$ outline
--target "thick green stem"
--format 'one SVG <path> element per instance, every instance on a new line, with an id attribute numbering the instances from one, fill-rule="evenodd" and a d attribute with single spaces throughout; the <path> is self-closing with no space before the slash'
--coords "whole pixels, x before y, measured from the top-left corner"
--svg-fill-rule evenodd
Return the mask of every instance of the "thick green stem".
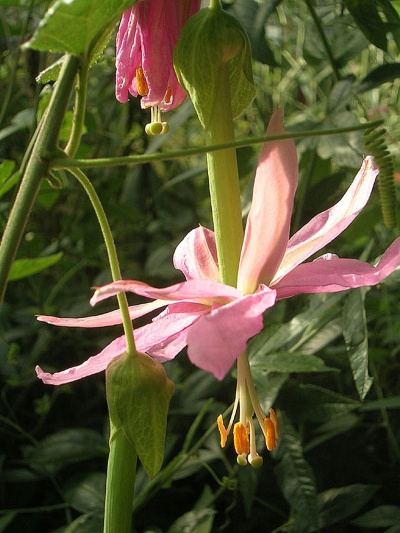
<path id="1" fill-rule="evenodd" d="M 108 220 L 101 202 L 92 184 L 85 174 L 80 169 L 71 170 L 71 172 L 81 184 L 85 190 L 90 200 L 96 214 L 103 236 L 108 256 L 113 281 L 117 281 L 122 279 L 116 248 Z M 119 293 L 117 296 L 118 302 L 122 317 L 123 325 L 126 341 L 127 353 L 133 356 L 136 352 L 132 324 L 129 313 L 127 299 L 125 293 Z"/>
<path id="2" fill-rule="evenodd" d="M 243 238 L 240 191 L 236 151 L 233 147 L 207 154 L 207 160 L 209 176 L 210 192 L 221 282 L 236 286 L 238 269 Z M 221 64 L 218 89 L 211 121 L 207 133 L 207 145 L 229 142 L 234 140 L 233 124 L 229 76 L 229 64 Z"/>
<path id="3" fill-rule="evenodd" d="M 79 147 L 83 130 L 86 107 L 87 94 L 88 72 L 89 68 L 87 60 L 82 60 L 79 72 L 78 82 L 76 88 L 76 94 L 71 134 L 67 145 L 64 152 L 70 157 L 74 157 Z"/>
<path id="4" fill-rule="evenodd" d="M 28 162 L 6 227 L 3 236 L 0 246 L 0 303 L 2 302 L 10 269 L 19 245 L 42 181 L 48 170 L 48 164 L 47 159 L 51 152 L 55 150 L 60 130 L 73 87 L 75 79 L 79 66 L 79 57 L 67 56 L 62 68 L 46 113 L 45 120 L 38 126 L 40 130 Z"/>
<path id="5" fill-rule="evenodd" d="M 133 496 L 136 472 L 137 458 L 136 450 L 126 436 L 122 429 L 116 430 L 112 425 L 111 429 L 109 458 L 107 474 L 104 526 L 103 533 L 128 533 L 131 531 Z"/>

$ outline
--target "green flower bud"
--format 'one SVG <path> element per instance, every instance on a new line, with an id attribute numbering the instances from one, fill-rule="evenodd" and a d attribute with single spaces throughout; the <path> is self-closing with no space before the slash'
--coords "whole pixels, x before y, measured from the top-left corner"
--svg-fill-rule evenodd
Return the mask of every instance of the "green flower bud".
<path id="1" fill-rule="evenodd" d="M 253 81 L 252 72 L 250 43 L 245 30 L 238 20 L 225 12 L 218 6 L 201 10 L 189 20 L 183 29 L 179 40 L 174 51 L 174 66 L 180 83 L 190 95 L 203 127 L 207 129 L 214 108 L 218 84 L 227 82 L 221 74 L 221 67 L 228 65 L 233 119 L 237 116 L 253 101 L 256 91 Z"/>
<path id="2" fill-rule="evenodd" d="M 121 429 L 133 445 L 147 474 L 152 478 L 160 470 L 163 459 L 168 408 L 174 389 L 174 383 L 167 378 L 164 367 L 149 356 L 141 353 L 136 353 L 132 355 L 125 354 L 113 360 L 109 365 L 106 371 L 106 391 L 110 418 L 116 431 Z"/>

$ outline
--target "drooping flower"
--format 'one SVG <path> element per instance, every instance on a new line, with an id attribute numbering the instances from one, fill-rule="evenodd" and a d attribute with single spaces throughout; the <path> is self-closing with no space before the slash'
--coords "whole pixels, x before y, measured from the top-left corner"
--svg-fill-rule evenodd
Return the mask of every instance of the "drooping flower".
<path id="1" fill-rule="evenodd" d="M 122 292 L 131 292 L 154 301 L 129 308 L 132 320 L 164 307 L 163 311 L 150 323 L 135 330 L 135 341 L 138 350 L 149 354 L 160 361 L 172 360 L 186 345 L 189 359 L 192 363 L 222 379 L 238 359 L 238 384 L 234 412 L 226 429 L 220 417 L 218 422 L 223 446 L 232 425 L 239 464 L 243 464 L 247 453 L 253 466 L 259 465 L 261 458 L 256 454 L 253 418 L 254 412 L 264 432 L 268 449 L 274 449 L 278 432 L 275 413 L 271 410 L 269 418 L 265 417 L 258 403 L 245 351 L 247 341 L 262 330 L 264 313 L 276 300 L 304 293 L 336 292 L 358 287 L 376 285 L 400 265 L 400 238 L 396 239 L 383 255 L 376 266 L 358 260 L 340 258 L 332 254 L 326 254 L 313 261 L 305 262 L 347 228 L 364 207 L 371 193 L 378 171 L 372 157 L 367 157 L 346 193 L 336 205 L 316 216 L 289 240 L 289 232 L 294 196 L 297 185 L 297 159 L 294 142 L 290 140 L 266 142 L 263 146 L 254 182 L 253 200 L 247 221 L 238 274 L 237 288 L 225 285 L 220 282 L 214 233 L 203 226 L 191 231 L 178 246 L 174 255 L 174 266 L 184 273 L 186 281 L 160 290 L 140 281 L 128 280 L 117 281 L 97 289 L 91 301 L 93 305 L 102 300 Z M 125 337 L 119 337 L 101 352 L 80 365 L 52 375 L 37 367 L 37 376 L 46 383 L 57 385 L 70 382 L 104 370 L 112 359 L 125 351 Z M 122 323 L 119 310 L 104 315 L 76 319 L 39 316 L 39 320 L 59 326 L 78 327 L 100 327 Z M 272 118 L 266 134 L 277 135 L 283 132 L 283 119 L 281 111 L 277 111 Z M 240 403 L 240 421 L 233 426 L 233 416 Z"/>
<path id="2" fill-rule="evenodd" d="M 160 111 L 169 111 L 180 105 L 186 97 L 186 93 L 178 82 L 173 65 L 173 51 L 183 27 L 189 18 L 200 9 L 201 0 L 138 0 L 132 7 L 125 11 L 121 19 L 116 41 L 116 98 L 121 102 L 128 102 L 128 92 L 136 97 L 141 96 L 141 104 L 143 108 L 152 107 L 152 119 L 151 124 L 158 124 L 162 126 Z M 160 130 L 149 133 L 164 133 Z"/>
<path id="3" fill-rule="evenodd" d="M 148 324 L 135 330 L 137 349 L 163 361 L 172 359 L 186 346 L 192 363 L 222 379 L 240 354 L 245 351 L 247 340 L 262 330 L 262 313 L 280 299 L 304 293 L 336 292 L 358 287 L 376 285 L 400 265 L 400 238 L 396 239 L 383 255 L 376 266 L 354 259 L 340 258 L 332 254 L 326 254 L 313 261 L 303 262 L 345 230 L 363 208 L 369 197 L 378 172 L 372 157 L 367 157 L 346 193 L 336 205 L 316 216 L 289 239 L 289 228 L 297 179 L 297 160 L 294 144 L 291 140 L 264 143 L 255 177 L 253 199 L 247 222 L 238 275 L 238 289 L 220 283 L 214 233 L 202 226 L 192 230 L 177 247 L 174 256 L 174 266 L 183 272 L 187 280 L 172 286 L 159 289 L 139 281 L 129 280 L 116 281 L 97 289 L 91 301 L 93 305 L 120 292 L 131 292 L 154 301 L 130 307 L 132 321 L 164 306 L 166 308 Z M 124 352 L 125 340 L 120 336 L 99 354 L 78 367 L 51 375 L 38 368 L 38 375 L 45 383 L 58 384 L 70 382 L 104 370 L 112 358 Z M 38 320 L 59 326 L 92 328 L 121 324 L 121 316 L 118 310 L 102 315 L 78 319 L 39 316 Z M 278 110 L 272 118 L 266 134 L 277 135 L 283 131 L 282 113 Z"/>

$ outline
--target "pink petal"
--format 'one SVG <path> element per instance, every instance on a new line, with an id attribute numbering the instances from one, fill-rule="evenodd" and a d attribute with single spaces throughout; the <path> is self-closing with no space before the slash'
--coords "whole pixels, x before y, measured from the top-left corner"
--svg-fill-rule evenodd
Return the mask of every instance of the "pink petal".
<path id="1" fill-rule="evenodd" d="M 185 276 L 187 280 L 194 279 L 210 279 L 215 281 L 219 281 L 219 274 L 217 258 L 217 253 L 214 232 L 204 227 L 200 226 L 187 234 L 177 247 L 174 254 L 173 261 L 175 268 L 181 270 Z"/>
<path id="2" fill-rule="evenodd" d="M 99 315 L 79 318 L 64 318 L 51 316 L 39 315 L 35 318 L 40 321 L 56 326 L 91 328 L 100 327 L 111 326 L 122 323 L 120 309 L 114 311 Z M 161 307 L 165 306 L 169 303 L 164 300 L 155 300 L 155 301 L 129 307 L 129 312 L 131 320 L 133 320 Z"/>
<path id="3" fill-rule="evenodd" d="M 277 273 L 272 281 L 271 285 L 275 285 L 278 281 L 294 268 L 326 245 L 347 228 L 365 206 L 370 196 L 374 183 L 379 171 L 373 158 L 369 156 L 364 160 L 361 168 L 346 193 L 336 205 L 316 216 L 290 239 L 287 250 Z"/>
<path id="4" fill-rule="evenodd" d="M 162 362 L 172 359 L 186 346 L 186 338 L 188 329 L 202 316 L 210 312 L 210 308 L 200 304 L 186 303 L 177 303 L 169 306 L 164 312 L 159 315 L 149 324 L 135 330 L 135 341 L 137 349 L 147 353 Z"/>
<path id="5" fill-rule="evenodd" d="M 220 303 L 225 303 L 243 295 L 238 289 L 210 280 L 200 279 L 190 280 L 162 289 L 158 289 L 142 282 L 131 280 L 123 280 L 114 282 L 97 289 L 90 301 L 91 305 L 122 292 L 132 292 L 138 295 L 150 298 L 168 301 L 191 301 L 203 303 L 211 303 L 217 299 Z"/>
<path id="6" fill-rule="evenodd" d="M 262 285 L 260 292 L 245 296 L 233 302 L 215 309 L 209 314 L 202 317 L 191 327 L 187 335 L 188 353 L 189 358 L 193 364 L 215 375 L 216 379 L 222 379 L 229 370 L 239 355 L 245 351 L 247 340 L 260 332 L 263 326 L 263 312 L 274 305 L 275 299 L 275 292 Z"/>
<path id="7" fill-rule="evenodd" d="M 298 180 L 298 163 L 294 140 L 269 141 L 263 145 L 255 177 L 252 203 L 246 225 L 238 276 L 238 287 L 245 293 L 253 293 L 259 283 L 269 284 L 279 266 L 284 255 L 289 238 L 289 232 L 295 192 Z M 273 114 L 267 130 L 267 135 L 277 135 L 285 132 L 283 126 L 283 111 L 279 109 Z"/>
<path id="8" fill-rule="evenodd" d="M 97 355 L 91 357 L 82 364 L 57 373 L 52 374 L 44 371 L 38 366 L 35 368 L 38 378 L 42 380 L 45 384 L 58 385 L 69 383 L 86 377 L 103 371 L 107 368 L 108 364 L 116 357 L 123 354 L 126 350 L 126 346 L 125 337 L 123 336 L 112 341 L 104 350 Z"/>
<path id="9" fill-rule="evenodd" d="M 367 263 L 352 259 L 343 259 L 333 256 L 329 259 L 322 258 L 308 263 L 304 263 L 298 266 L 278 282 L 274 287 L 277 292 L 277 299 L 287 298 L 302 293 L 320 293 L 337 292 L 353 288 L 375 285 L 379 283 L 400 266 L 400 238 L 397 238 L 383 255 L 376 267 Z"/>

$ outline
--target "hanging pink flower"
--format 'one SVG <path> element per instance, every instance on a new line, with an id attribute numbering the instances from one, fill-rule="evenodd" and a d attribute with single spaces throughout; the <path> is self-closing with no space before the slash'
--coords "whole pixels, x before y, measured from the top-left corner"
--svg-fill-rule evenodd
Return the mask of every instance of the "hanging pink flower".
<path id="1" fill-rule="evenodd" d="M 192 363 L 222 379 L 239 356 L 244 353 L 248 339 L 260 332 L 263 326 L 263 313 L 274 304 L 276 299 L 288 298 L 297 294 L 336 292 L 363 286 L 376 285 L 400 265 L 400 237 L 388 248 L 376 266 L 353 259 L 343 259 L 329 253 L 311 262 L 304 262 L 344 231 L 364 207 L 371 193 L 378 171 L 372 157 L 367 157 L 346 193 L 336 205 L 316 216 L 289 240 L 289 229 L 297 180 L 297 158 L 293 140 L 266 142 L 262 150 L 255 178 L 252 204 L 247 221 L 238 275 L 237 289 L 220 283 L 214 233 L 203 226 L 191 231 L 178 246 L 174 255 L 174 266 L 184 273 L 186 281 L 160 290 L 142 282 L 127 280 L 118 281 L 97 289 L 91 301 L 93 305 L 120 292 L 132 292 L 153 301 L 130 308 L 131 318 L 135 319 L 162 307 L 166 307 L 151 323 L 135 330 L 135 342 L 139 351 L 144 351 L 161 361 L 171 360 L 186 346 Z M 37 366 L 37 376 L 46 383 L 53 384 L 67 383 L 104 370 L 112 359 L 125 351 L 125 337 L 119 337 L 100 353 L 76 367 L 54 374 L 47 373 Z M 39 320 L 59 326 L 78 327 L 100 327 L 122 323 L 119 310 L 104 315 L 75 319 L 40 316 Z M 272 118 L 266 134 L 275 135 L 284 132 L 282 111 L 277 111 Z"/>
<path id="2" fill-rule="evenodd" d="M 157 107 L 163 111 L 167 111 L 175 108 L 181 104 L 187 95 L 178 82 L 173 66 L 173 50 L 179 38 L 181 30 L 189 18 L 200 9 L 200 0 L 138 0 L 132 7 L 125 11 L 121 19 L 116 41 L 116 98 L 121 102 L 128 102 L 128 92 L 134 96 L 142 96 L 141 104 L 143 108 L 152 107 Z"/>

